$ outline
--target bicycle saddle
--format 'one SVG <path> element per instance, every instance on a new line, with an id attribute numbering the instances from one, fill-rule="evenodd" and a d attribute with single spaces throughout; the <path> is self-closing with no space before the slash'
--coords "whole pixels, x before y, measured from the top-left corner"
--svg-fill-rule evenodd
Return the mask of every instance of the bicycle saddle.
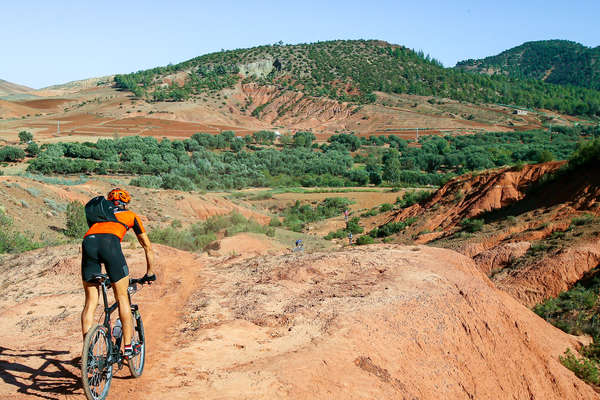
<path id="1" fill-rule="evenodd" d="M 105 280 L 109 280 L 109 279 L 108 275 L 99 273 L 101 274 L 93 274 L 91 279 L 99 282 L 101 282 Z"/>

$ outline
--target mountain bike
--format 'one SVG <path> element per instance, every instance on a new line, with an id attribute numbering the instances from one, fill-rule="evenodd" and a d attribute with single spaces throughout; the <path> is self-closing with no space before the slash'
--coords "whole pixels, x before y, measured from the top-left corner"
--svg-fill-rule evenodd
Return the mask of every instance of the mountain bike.
<path id="1" fill-rule="evenodd" d="M 93 278 L 102 288 L 102 295 L 104 303 L 104 321 L 102 325 L 97 325 L 88 331 L 84 341 L 81 365 L 82 383 L 86 397 L 90 400 L 102 400 L 107 397 L 114 371 L 114 364 L 120 370 L 126 362 L 132 376 L 136 378 L 141 376 L 144 368 L 146 352 L 144 330 L 138 304 L 131 304 L 131 296 L 138 291 L 138 286 L 152 281 L 147 276 L 137 279 L 130 279 L 128 291 L 134 328 L 133 340 L 140 344 L 140 351 L 129 359 L 125 359 L 121 350 L 122 331 L 120 335 L 116 326 L 111 329 L 110 315 L 119 308 L 117 302 L 109 306 L 107 295 L 107 291 L 111 283 L 110 278 L 104 274 L 96 274 Z"/>

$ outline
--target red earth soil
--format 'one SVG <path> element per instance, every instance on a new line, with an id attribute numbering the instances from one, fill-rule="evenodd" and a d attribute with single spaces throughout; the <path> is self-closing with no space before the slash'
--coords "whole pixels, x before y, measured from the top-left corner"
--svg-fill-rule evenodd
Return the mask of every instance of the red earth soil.
<path id="1" fill-rule="evenodd" d="M 554 328 L 493 285 L 469 258 L 448 250 L 417 246 L 376 245 L 340 252 L 255 257 L 245 260 L 236 257 L 210 258 L 156 245 L 158 282 L 133 296 L 141 308 L 148 342 L 147 366 L 141 379 L 128 379 L 127 368 L 116 375 L 108 398 L 230 399 L 328 399 L 335 398 L 358 399 L 501 399 L 508 398 L 573 399 L 599 399 L 599 395 L 560 364 L 558 358 L 567 348 L 581 345 L 576 339 Z M 9 400 L 37 398 L 82 398 L 78 369 L 81 341 L 79 323 L 82 295 L 79 280 L 79 255 L 77 246 L 63 246 L 7 257 L 0 266 L 0 306 L 3 329 L 0 333 L 0 397 Z M 144 273 L 143 251 L 125 248 L 133 276 Z"/>
<path id="2" fill-rule="evenodd" d="M 545 174 L 558 170 L 562 163 L 555 162 L 525 166 L 522 170 L 505 169 L 489 171 L 476 176 L 467 175 L 454 179 L 440 189 L 427 201 L 390 214 L 385 222 L 403 221 L 410 217 L 418 217 L 418 221 L 405 232 L 405 236 L 417 236 L 416 242 L 424 243 L 452 237 L 457 231 L 458 224 L 465 219 L 479 217 L 483 214 L 496 211 L 499 215 L 489 214 L 487 232 L 466 239 L 459 245 L 450 246 L 474 259 L 485 274 L 494 275 L 493 280 L 498 286 L 514 296 L 527 306 L 532 306 L 569 288 L 587 272 L 600 264 L 600 236 L 597 232 L 582 236 L 580 232 L 569 241 L 564 241 L 559 248 L 530 259 L 523 267 L 507 269 L 514 262 L 525 256 L 534 241 L 543 241 L 556 233 L 563 234 L 572 224 L 573 218 L 583 214 L 600 215 L 600 171 L 597 166 L 589 166 L 568 172 L 559 172 L 555 179 L 528 194 L 527 190 Z M 504 216 L 498 210 L 509 208 L 514 222 L 507 224 Z M 432 233 L 419 234 L 425 230 Z"/>

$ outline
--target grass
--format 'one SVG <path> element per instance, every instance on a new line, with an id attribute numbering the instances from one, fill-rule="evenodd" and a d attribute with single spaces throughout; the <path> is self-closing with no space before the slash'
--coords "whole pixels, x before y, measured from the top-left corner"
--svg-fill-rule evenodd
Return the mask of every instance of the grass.
<path id="1" fill-rule="evenodd" d="M 315 193 L 313 194 L 322 193 L 344 193 L 367 192 L 382 192 L 382 190 L 374 188 L 318 188 L 310 189 L 299 187 L 291 187 L 287 188 L 278 188 L 271 191 L 272 194 L 295 193 L 301 193 L 308 194 Z"/>
<path id="2" fill-rule="evenodd" d="M 42 199 L 46 205 L 50 208 L 57 213 L 61 213 L 66 211 L 68 206 L 64 203 L 56 202 L 55 200 L 47 198 Z"/>
<path id="3" fill-rule="evenodd" d="M 153 229 L 149 235 L 151 241 L 188 251 L 204 250 L 208 244 L 216 240 L 219 233 L 225 236 L 232 236 L 238 233 L 245 232 L 252 232 L 265 234 L 272 237 L 276 235 L 274 227 L 266 227 L 251 219 L 247 219 L 239 213 L 234 212 L 228 215 L 212 217 L 203 222 L 194 224 L 182 229 L 180 221 L 175 220 L 169 227 Z"/>
<path id="4" fill-rule="evenodd" d="M 368 235 L 364 235 L 360 237 L 357 240 L 356 244 L 358 245 L 362 245 L 373 244 L 374 242 L 374 240 L 372 236 Z"/>
<path id="5" fill-rule="evenodd" d="M 37 181 L 42 183 L 58 185 L 65 185 L 67 186 L 78 185 L 86 183 L 89 179 L 85 177 L 81 176 L 76 179 L 70 179 L 55 177 L 33 174 L 26 172 L 16 174 L 16 176 L 19 176 Z"/>
<path id="6" fill-rule="evenodd" d="M 307 223 L 313 222 L 329 218 L 342 213 L 353 202 L 346 198 L 341 197 L 339 198 L 327 198 L 314 207 L 308 204 L 303 205 L 298 201 L 292 206 L 283 211 L 283 215 L 285 216 L 283 224 L 290 230 L 300 232 Z"/>
<path id="7" fill-rule="evenodd" d="M 31 237 L 33 235 L 24 234 L 17 232 L 12 228 L 13 220 L 0 208 L 0 254 L 7 253 L 19 253 L 39 248 L 48 245 L 47 243 L 39 243 L 34 241 Z"/>
<path id="8" fill-rule="evenodd" d="M 576 217 L 571 220 L 572 225 L 579 226 L 590 224 L 595 222 L 596 221 L 596 217 L 594 215 L 585 213 L 581 216 Z"/>
<path id="9" fill-rule="evenodd" d="M 406 191 L 402 198 L 398 197 L 395 203 L 401 207 L 401 208 L 405 208 L 429 199 L 433 192 L 425 190 L 421 190 L 415 191 L 416 190 Z"/>
<path id="10" fill-rule="evenodd" d="M 466 232 L 472 233 L 476 232 L 481 231 L 482 228 L 484 224 L 484 220 L 482 219 L 472 219 L 466 218 L 468 219 L 465 219 L 460 223 L 463 228 Z"/>

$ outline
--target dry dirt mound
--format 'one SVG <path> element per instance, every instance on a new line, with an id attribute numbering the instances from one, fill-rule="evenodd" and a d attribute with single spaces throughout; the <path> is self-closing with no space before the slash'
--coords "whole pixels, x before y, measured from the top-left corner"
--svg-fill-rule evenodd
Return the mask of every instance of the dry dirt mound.
<path id="1" fill-rule="evenodd" d="M 558 170 L 562 163 L 555 162 L 525 166 L 522 170 L 504 169 L 491 171 L 475 176 L 468 175 L 454 179 L 436 192 L 429 201 L 414 205 L 391 215 L 386 221 L 403 221 L 410 217 L 417 217 L 417 222 L 399 235 L 406 240 L 414 238 L 420 243 L 434 242 L 438 245 L 454 249 L 474 259 L 482 272 L 493 277 L 494 282 L 529 307 L 569 288 L 588 271 L 600 264 L 600 234 L 598 216 L 600 212 L 600 169 L 594 165 L 576 170 Z M 481 232 L 469 233 L 461 229 L 460 222 L 468 218 L 485 218 L 485 224 Z M 537 182 L 541 177 L 551 172 L 557 172 L 543 183 Z"/>
<path id="2" fill-rule="evenodd" d="M 506 291 L 526 305 L 531 307 L 549 298 L 554 297 L 569 289 L 589 271 L 600 265 L 600 239 L 591 242 L 578 244 L 564 249 L 556 254 L 549 254 L 540 258 L 540 260 L 523 268 L 507 271 L 493 278 L 498 287 Z"/>
<path id="3" fill-rule="evenodd" d="M 342 252 L 261 257 L 240 262 L 198 256 L 157 245 L 159 282 L 135 295 L 144 317 L 149 346 L 146 370 L 140 380 L 114 379 L 110 397 L 134 399 L 161 398 L 181 399 L 362 398 L 476 399 L 499 398 L 596 399 L 600 396 L 561 365 L 557 358 L 567 347 L 578 345 L 575 339 L 552 327 L 492 285 L 470 259 L 447 250 L 424 247 L 408 247 L 379 245 Z M 78 251 L 76 247 L 48 248 L 5 260 L 0 267 L 0 304 L 5 328 L 0 335 L 0 397 L 7 399 L 81 397 L 76 366 L 81 340 L 78 330 L 81 295 L 78 279 Z M 143 273 L 143 254 L 126 249 L 133 276 Z M 124 370 L 117 377 L 127 377 Z"/>
<path id="4" fill-rule="evenodd" d="M 232 256 L 237 257 L 241 256 L 245 258 L 267 253 L 272 254 L 280 253 L 283 251 L 289 251 L 289 249 L 284 245 L 268 239 L 265 235 L 253 233 L 240 233 L 233 236 L 224 238 L 214 242 L 209 247 L 209 255 L 214 256 Z"/>
<path id="5" fill-rule="evenodd" d="M 464 219 L 474 217 L 486 212 L 499 209 L 523 199 L 527 188 L 545 174 L 556 170 L 565 162 L 552 162 L 543 164 L 527 165 L 520 170 L 507 168 L 496 170 L 487 171 L 478 175 L 469 174 L 458 177 L 449 182 L 437 191 L 427 202 L 414 205 L 391 215 L 387 222 L 403 221 L 409 217 L 423 217 L 428 213 L 427 218 L 421 218 L 421 222 L 415 225 L 412 230 L 414 233 L 425 230 L 432 232 L 439 231 L 437 235 L 428 237 L 428 241 L 443 236 L 445 232 L 453 228 Z"/>

